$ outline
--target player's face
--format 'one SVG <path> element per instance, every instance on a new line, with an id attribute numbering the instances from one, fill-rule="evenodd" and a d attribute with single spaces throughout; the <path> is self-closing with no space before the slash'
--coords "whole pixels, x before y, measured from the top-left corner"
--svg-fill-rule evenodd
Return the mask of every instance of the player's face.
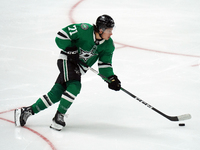
<path id="1" fill-rule="evenodd" d="M 103 32 L 102 37 L 103 39 L 107 40 L 111 37 L 113 29 L 114 28 L 108 28 Z"/>

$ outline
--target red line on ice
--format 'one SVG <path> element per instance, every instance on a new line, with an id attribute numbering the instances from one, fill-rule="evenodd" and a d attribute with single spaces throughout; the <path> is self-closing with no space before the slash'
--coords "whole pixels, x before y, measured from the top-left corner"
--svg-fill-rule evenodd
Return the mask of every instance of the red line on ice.
<path id="1" fill-rule="evenodd" d="M 74 5 L 72 7 L 69 12 L 69 16 L 71 23 L 73 23 L 74 25 L 75 21 L 73 18 L 73 14 L 72 16 L 74 10 L 75 10 L 78 5 L 83 1 L 85 0 L 81 0 L 79 1 Z"/>
<path id="2" fill-rule="evenodd" d="M 200 66 L 200 64 L 197 64 L 193 65 L 190 66 L 195 67 Z"/>
<path id="3" fill-rule="evenodd" d="M 35 134 L 41 138 L 50 146 L 52 150 L 56 150 L 55 146 L 54 146 L 50 140 L 47 139 L 49 138 L 47 138 L 38 132 L 28 127 L 25 126 L 21 128 L 24 128 L 30 131 Z M 4 118 L 0 117 L 0 119 L 11 123 L 15 124 L 15 122 Z M 13 111 L 14 110 L 16 109 L 12 109 L 7 111 L 1 112 L 0 113 L 1 114 Z"/>
<path id="4" fill-rule="evenodd" d="M 125 44 L 120 43 L 118 42 L 114 42 L 117 44 L 121 45 L 125 47 L 130 47 L 131 48 L 143 50 L 153 52 L 162 53 L 166 54 L 177 55 L 191 57 L 195 57 L 200 58 L 200 56 L 196 55 L 183 54 L 179 53 L 168 52 L 155 50 L 144 48 L 133 46 Z"/>

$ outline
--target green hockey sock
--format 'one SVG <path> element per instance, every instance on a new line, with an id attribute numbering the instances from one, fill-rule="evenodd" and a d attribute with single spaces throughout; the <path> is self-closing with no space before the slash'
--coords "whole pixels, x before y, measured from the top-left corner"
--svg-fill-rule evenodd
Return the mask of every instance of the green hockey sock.
<path id="1" fill-rule="evenodd" d="M 36 113 L 40 112 L 40 111 L 45 109 L 52 105 L 53 104 L 59 101 L 60 101 L 61 97 L 62 94 L 65 90 L 61 84 L 55 84 L 51 90 L 52 91 L 49 91 L 47 95 L 44 95 L 35 102 L 32 106 L 33 112 Z"/>
<path id="2" fill-rule="evenodd" d="M 58 109 L 59 112 L 65 114 L 73 102 L 76 97 L 80 92 L 81 87 L 81 83 L 78 81 L 68 81 L 66 85 L 67 85 L 67 89 L 62 95 Z"/>
<path id="3" fill-rule="evenodd" d="M 65 99 L 61 98 L 60 105 L 59 103 L 58 111 L 63 114 L 65 114 L 69 108 L 72 104 L 74 102 L 71 102 Z"/>

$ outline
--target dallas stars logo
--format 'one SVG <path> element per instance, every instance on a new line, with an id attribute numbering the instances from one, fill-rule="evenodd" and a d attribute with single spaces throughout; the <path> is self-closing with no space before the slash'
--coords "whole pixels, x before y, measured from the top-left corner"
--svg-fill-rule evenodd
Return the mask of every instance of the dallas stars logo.
<path id="1" fill-rule="evenodd" d="M 97 48 L 97 47 L 95 44 L 94 46 L 90 51 L 86 51 L 80 48 L 80 51 L 79 58 L 84 60 L 85 62 L 89 59 L 95 55 L 99 55 L 97 54 L 95 54 L 95 52 Z"/>

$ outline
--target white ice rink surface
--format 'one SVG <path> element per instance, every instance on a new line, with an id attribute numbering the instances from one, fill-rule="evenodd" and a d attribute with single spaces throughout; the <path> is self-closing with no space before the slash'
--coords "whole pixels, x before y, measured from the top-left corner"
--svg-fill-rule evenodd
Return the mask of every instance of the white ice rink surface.
<path id="1" fill-rule="evenodd" d="M 7 150 L 129 150 L 200 150 L 200 144 L 200 30 L 200 0 L 195 0 L 122 0 L 81 0 L 32 0 L 28 1 L 22 0 L 2 0 L 0 4 L 0 126 L 0 150 Z M 104 14 L 110 14 L 117 24 L 112 37 L 115 42 L 116 49 L 113 59 L 113 68 L 121 81 L 123 87 L 166 114 L 173 116 L 188 113 L 192 114 L 192 119 L 184 122 L 187 126 L 179 127 L 177 122 L 171 122 L 128 95 L 121 91 L 117 92 L 109 90 L 106 84 L 96 75 L 90 71 L 82 77 L 82 91 L 68 112 L 69 117 L 65 119 L 69 125 L 60 132 L 54 131 L 49 126 L 57 108 L 57 104 L 29 119 L 25 128 L 15 127 L 13 116 L 13 109 L 33 104 L 38 98 L 49 91 L 57 78 L 58 72 L 56 62 L 60 51 L 54 41 L 57 32 L 62 28 L 72 23 L 87 22 L 93 24 L 98 16 Z M 97 69 L 96 65 L 92 66 Z"/>

